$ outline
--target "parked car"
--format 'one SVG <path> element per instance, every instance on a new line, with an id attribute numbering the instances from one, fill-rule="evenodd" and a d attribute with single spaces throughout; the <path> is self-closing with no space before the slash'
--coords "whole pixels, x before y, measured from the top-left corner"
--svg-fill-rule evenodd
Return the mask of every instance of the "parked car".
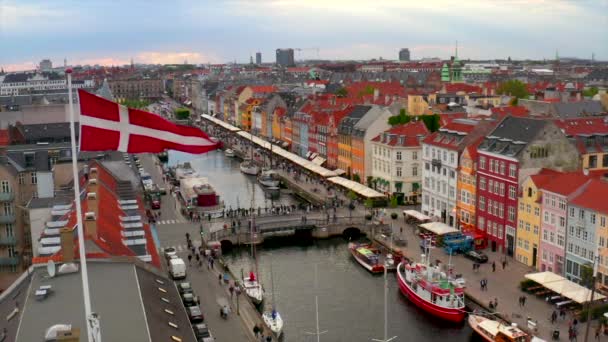
<path id="1" fill-rule="evenodd" d="M 169 272 L 173 280 L 179 279 L 183 279 L 186 278 L 186 266 L 184 261 L 180 258 L 172 258 L 170 259 L 169 260 Z"/>
<path id="2" fill-rule="evenodd" d="M 151 209 L 157 210 L 161 208 L 161 203 L 160 198 L 157 197 L 159 196 L 153 196 L 150 201 L 150 202 Z"/>
<path id="3" fill-rule="evenodd" d="M 177 285 L 179 293 L 182 295 L 186 293 L 192 293 L 193 291 L 193 290 L 190 283 L 188 282 L 182 282 Z"/>
<path id="4" fill-rule="evenodd" d="M 186 308 L 191 323 L 201 323 L 204 321 L 204 317 L 199 306 L 198 305 L 194 305 Z"/>
<path id="5" fill-rule="evenodd" d="M 173 257 L 171 256 L 177 256 L 177 252 L 175 248 L 173 247 L 168 247 L 164 249 L 164 255 L 167 262 Z"/>
<path id="6" fill-rule="evenodd" d="M 198 342 L 211 342 L 215 341 L 208 328 L 206 324 L 202 323 L 198 323 L 200 324 L 194 324 L 193 327 L 194 333 L 196 338 Z"/>
<path id="7" fill-rule="evenodd" d="M 197 297 L 195 296 L 193 292 L 187 292 L 189 293 L 184 293 L 181 295 L 182 299 L 182 301 L 185 307 L 190 307 L 198 305 Z"/>
<path id="8" fill-rule="evenodd" d="M 472 250 L 467 252 L 464 255 L 465 257 L 474 261 L 478 263 L 486 263 L 488 260 L 488 258 L 483 252 Z"/>

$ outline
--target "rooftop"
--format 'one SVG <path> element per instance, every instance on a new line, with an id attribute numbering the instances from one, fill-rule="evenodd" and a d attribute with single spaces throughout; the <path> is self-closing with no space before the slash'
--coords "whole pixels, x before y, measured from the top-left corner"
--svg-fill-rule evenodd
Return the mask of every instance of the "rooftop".
<path id="1" fill-rule="evenodd" d="M 605 200 L 608 193 L 608 182 L 598 179 L 592 179 L 585 187 L 581 193 L 573 197 L 569 202 L 569 204 L 581 207 L 599 212 L 604 214 L 608 214 L 608 201 Z"/>
<path id="2" fill-rule="evenodd" d="M 420 142 L 422 138 L 429 134 L 429 132 L 425 124 L 421 121 L 415 121 L 405 124 L 396 126 L 380 134 L 371 140 L 391 146 L 416 147 L 420 146 Z"/>
<path id="3" fill-rule="evenodd" d="M 507 116 L 497 126 L 484 140 L 478 148 L 479 151 L 484 151 L 513 157 L 519 154 L 544 128 L 548 121 L 539 119 L 526 118 Z"/>

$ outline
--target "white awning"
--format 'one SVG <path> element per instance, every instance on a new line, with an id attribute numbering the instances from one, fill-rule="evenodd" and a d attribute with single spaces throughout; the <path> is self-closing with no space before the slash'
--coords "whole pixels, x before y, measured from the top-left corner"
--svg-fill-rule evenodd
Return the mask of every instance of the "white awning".
<path id="1" fill-rule="evenodd" d="M 583 304 L 591 300 L 591 290 L 584 287 L 563 277 L 552 272 L 546 272 L 541 272 L 526 274 L 525 277 L 560 295 L 578 303 Z M 593 301 L 604 299 L 607 297 L 596 292 L 593 296 Z"/>
<path id="2" fill-rule="evenodd" d="M 327 180 L 333 183 L 344 187 L 347 189 L 351 190 L 360 195 L 366 198 L 380 198 L 385 197 L 385 195 L 377 191 L 357 182 L 349 180 L 345 178 L 339 177 L 332 177 Z"/>
<path id="3" fill-rule="evenodd" d="M 201 117 L 218 125 L 230 131 L 235 132 L 241 131 L 241 129 L 232 125 L 229 124 L 219 119 L 213 117 L 207 114 L 202 114 Z"/>
<path id="4" fill-rule="evenodd" d="M 318 165 L 321 166 L 326 160 L 326 159 L 320 156 L 316 156 L 316 157 L 312 159 L 312 161 L 313 163 Z"/>
<path id="5" fill-rule="evenodd" d="M 431 219 L 430 217 L 419 212 L 415 210 L 404 210 L 403 213 L 408 216 L 414 217 L 416 219 L 420 221 L 430 221 Z"/>
<path id="6" fill-rule="evenodd" d="M 446 234 L 459 232 L 460 231 L 446 224 L 439 222 L 428 222 L 430 223 L 425 223 L 420 225 L 420 227 L 440 236 Z"/>

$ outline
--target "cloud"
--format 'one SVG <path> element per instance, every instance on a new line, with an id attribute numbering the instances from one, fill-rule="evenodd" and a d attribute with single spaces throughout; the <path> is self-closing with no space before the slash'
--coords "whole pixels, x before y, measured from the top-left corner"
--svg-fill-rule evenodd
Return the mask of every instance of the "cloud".
<path id="1" fill-rule="evenodd" d="M 139 62 L 149 64 L 180 64 L 187 60 L 190 63 L 219 63 L 221 59 L 214 55 L 200 53 L 198 52 L 162 52 L 148 51 L 137 54 L 136 58 L 136 62 Z"/>
<path id="2" fill-rule="evenodd" d="M 32 70 L 36 69 L 38 64 L 34 62 L 30 61 L 24 61 L 26 62 L 17 63 L 2 65 L 0 67 L 4 69 L 4 71 L 8 72 L 21 71 L 28 70 Z"/>

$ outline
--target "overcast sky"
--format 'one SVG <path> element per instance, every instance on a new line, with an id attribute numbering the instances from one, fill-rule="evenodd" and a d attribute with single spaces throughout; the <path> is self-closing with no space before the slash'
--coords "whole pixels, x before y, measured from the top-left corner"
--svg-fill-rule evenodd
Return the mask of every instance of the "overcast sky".
<path id="1" fill-rule="evenodd" d="M 43 58 L 49 58 L 57 65 L 61 65 L 65 56 L 71 64 L 127 64 L 132 57 L 136 63 L 219 63 L 236 60 L 242 63 L 257 51 L 263 52 L 263 62 L 274 62 L 274 49 L 281 47 L 303 48 L 296 55 L 296 59 L 318 57 L 325 59 L 368 59 L 373 58 L 396 59 L 400 48 L 409 47 L 412 58 L 433 57 L 447 58 L 453 53 L 456 40 L 459 45 L 459 57 L 463 59 L 508 58 L 553 58 L 557 48 L 560 56 L 590 57 L 594 52 L 596 59 L 608 60 L 608 0 L 582 0 L 572 1 L 550 0 L 468 0 L 462 1 L 440 0 L 249 0 L 200 0 L 196 1 L 126 0 L 119 1 L 81 0 L 0 0 L 0 67 L 10 70 L 31 68 Z"/>

